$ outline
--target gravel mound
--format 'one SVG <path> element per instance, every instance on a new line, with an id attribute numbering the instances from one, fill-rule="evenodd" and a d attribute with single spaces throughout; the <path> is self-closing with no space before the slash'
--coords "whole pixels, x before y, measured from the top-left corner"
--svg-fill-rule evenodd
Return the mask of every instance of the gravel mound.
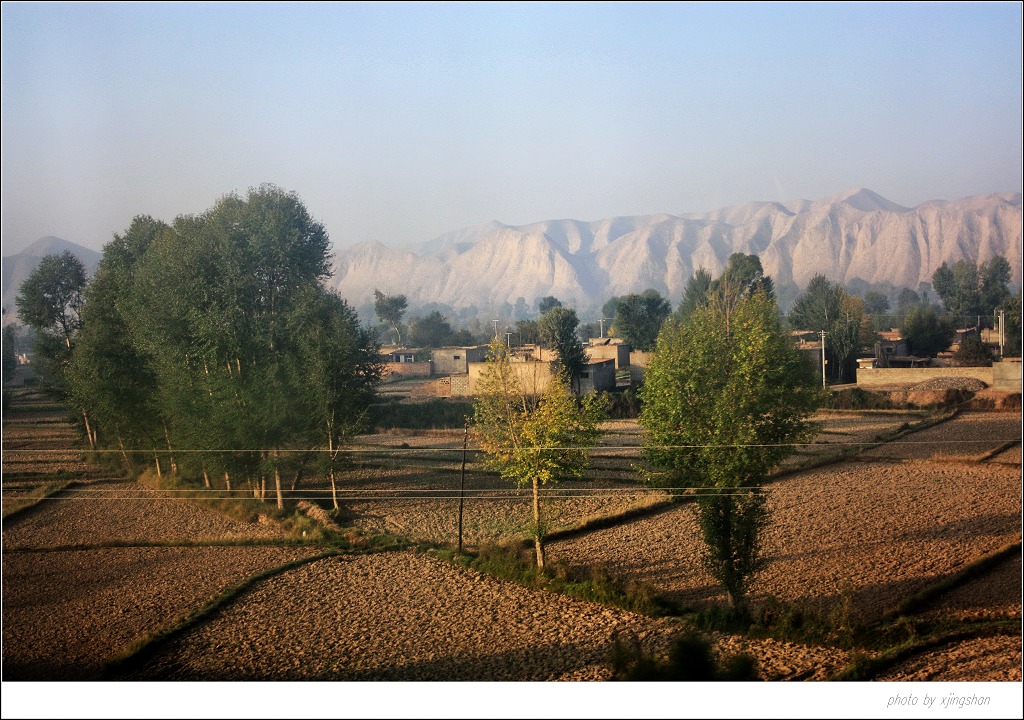
<path id="1" fill-rule="evenodd" d="M 971 392 L 977 392 L 985 389 L 989 386 L 984 382 L 976 378 L 955 376 L 953 377 L 946 377 L 934 378 L 914 385 L 909 388 L 909 391 L 954 390 L 961 390 Z"/>

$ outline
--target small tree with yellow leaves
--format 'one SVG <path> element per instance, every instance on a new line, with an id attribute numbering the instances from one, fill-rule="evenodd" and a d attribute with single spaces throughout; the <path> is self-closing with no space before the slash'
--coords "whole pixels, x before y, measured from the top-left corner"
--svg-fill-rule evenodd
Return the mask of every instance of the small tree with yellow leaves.
<path id="1" fill-rule="evenodd" d="M 482 375 L 474 407 L 472 426 L 474 437 L 485 454 L 484 466 L 500 473 L 504 479 L 515 481 L 518 487 L 533 486 L 533 528 L 537 567 L 544 568 L 544 525 L 541 518 L 540 487 L 567 477 L 582 477 L 587 464 L 587 451 L 597 443 L 600 433 L 597 427 L 603 415 L 600 405 L 594 396 L 575 397 L 559 374 L 553 374 L 544 390 L 538 394 L 525 387 L 512 365 L 508 349 L 497 340 L 490 344 L 487 367 Z"/>

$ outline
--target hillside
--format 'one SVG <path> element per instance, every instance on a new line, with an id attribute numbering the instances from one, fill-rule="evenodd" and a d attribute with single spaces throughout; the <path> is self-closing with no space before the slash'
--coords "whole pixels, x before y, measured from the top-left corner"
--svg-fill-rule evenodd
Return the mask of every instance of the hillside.
<path id="1" fill-rule="evenodd" d="M 408 250 L 395 250 L 378 243 L 363 243 L 337 251 L 330 284 L 356 306 L 370 301 L 375 287 L 387 293 L 404 293 L 413 305 L 435 302 L 456 307 L 495 308 L 522 298 L 530 305 L 540 296 L 553 295 L 583 311 L 598 309 L 609 297 L 653 287 L 676 301 L 695 270 L 702 266 L 716 276 L 734 251 L 757 255 L 783 295 L 793 296 L 818 272 L 841 284 L 882 283 L 917 289 L 944 262 L 986 260 L 995 255 L 1007 257 L 1013 269 L 1013 283 L 1021 283 L 1021 194 L 1012 193 L 925 203 L 912 209 L 901 206 L 867 189 L 856 189 L 819 201 L 754 202 L 701 214 L 618 217 L 595 221 L 549 220 L 515 227 L 496 222 L 452 232 Z"/>

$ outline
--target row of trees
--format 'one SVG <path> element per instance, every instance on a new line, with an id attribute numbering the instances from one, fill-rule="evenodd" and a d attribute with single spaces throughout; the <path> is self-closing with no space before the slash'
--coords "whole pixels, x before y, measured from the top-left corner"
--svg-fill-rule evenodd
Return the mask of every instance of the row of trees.
<path id="1" fill-rule="evenodd" d="M 768 516 L 763 489 L 770 471 L 812 432 L 808 418 L 823 398 L 809 367 L 783 330 L 771 283 L 750 259 L 737 256 L 724 276 L 691 292 L 692 304 L 668 316 L 655 333 L 655 353 L 641 394 L 644 406 L 639 420 L 649 434 L 644 454 L 647 481 L 679 497 L 691 497 L 704 541 L 703 563 L 725 588 L 736 611 L 742 611 L 749 581 L 762 563 L 761 540 Z M 567 369 L 538 397 L 527 396 L 512 370 L 506 345 L 496 339 L 492 342 L 473 418 L 474 431 L 489 466 L 521 486 L 533 486 L 533 533 L 537 565 L 544 566 L 544 526 L 540 506 L 539 488 L 560 478 L 579 477 L 585 468 L 587 450 L 597 442 L 601 411 L 593 397 L 573 397 Z M 576 324 L 573 311 L 554 306 L 539 321 L 561 317 L 568 331 Z"/>
<path id="2" fill-rule="evenodd" d="M 229 194 L 203 214 L 179 216 L 171 225 L 142 215 L 106 246 L 95 276 L 88 284 L 72 272 L 51 274 L 43 263 L 24 283 L 18 298 L 19 313 L 46 342 L 62 340 L 67 352 L 57 354 L 37 345 L 37 352 L 56 363 L 44 376 L 80 411 L 91 446 L 118 450 L 130 467 L 135 453 L 159 451 L 171 469 L 205 479 L 207 486 L 243 484 L 262 497 L 272 477 L 279 506 L 283 506 L 282 474 L 293 473 L 293 484 L 312 468 L 332 476 L 339 449 L 362 424 L 380 374 L 377 344 L 345 301 L 322 286 L 328 272 L 328 237 L 321 224 L 313 220 L 296 195 L 263 185 L 243 198 Z M 78 291 L 67 293 L 62 282 L 70 277 Z"/>

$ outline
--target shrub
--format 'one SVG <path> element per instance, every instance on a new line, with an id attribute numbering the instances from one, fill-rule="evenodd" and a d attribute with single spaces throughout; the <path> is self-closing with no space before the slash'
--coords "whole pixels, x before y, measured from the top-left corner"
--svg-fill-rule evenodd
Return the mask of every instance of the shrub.
<path id="1" fill-rule="evenodd" d="M 697 682 L 716 681 L 747 681 L 759 679 L 755 658 L 745 653 L 718 658 L 709 640 L 695 631 L 691 630 L 672 638 L 666 659 L 659 659 L 644 652 L 637 638 L 631 635 L 626 641 L 621 635 L 614 636 L 610 657 L 614 679 L 629 681 L 693 681 Z"/>

